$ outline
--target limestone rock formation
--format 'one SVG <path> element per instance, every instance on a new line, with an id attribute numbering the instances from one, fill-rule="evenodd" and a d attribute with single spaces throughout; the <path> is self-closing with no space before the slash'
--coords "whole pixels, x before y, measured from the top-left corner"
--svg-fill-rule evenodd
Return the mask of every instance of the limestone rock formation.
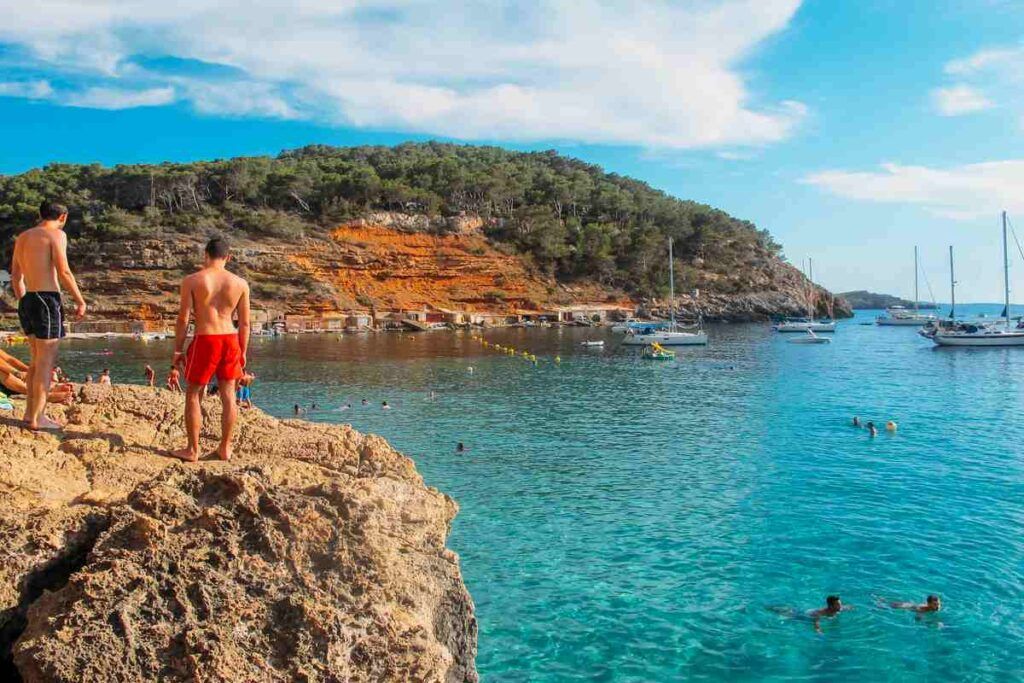
<path id="1" fill-rule="evenodd" d="M 425 486 L 411 462 L 378 437 L 361 435 L 350 428 L 277 420 L 255 410 L 242 414 L 234 461 L 184 464 L 162 456 L 183 438 L 180 398 L 161 389 L 83 386 L 80 403 L 63 411 L 70 424 L 63 435 L 33 434 L 0 417 L 0 486 L 5 504 L 0 511 L 0 679 L 29 681 L 475 681 L 476 623 L 455 555 L 444 544 L 458 505 L 444 494 Z M 209 425 L 218 422 L 218 401 L 204 403 Z"/>

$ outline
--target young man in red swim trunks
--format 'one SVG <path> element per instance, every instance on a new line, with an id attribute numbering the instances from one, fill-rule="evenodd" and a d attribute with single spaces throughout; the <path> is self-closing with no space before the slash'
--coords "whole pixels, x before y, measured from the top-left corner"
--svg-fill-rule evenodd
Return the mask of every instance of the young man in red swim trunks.
<path id="1" fill-rule="evenodd" d="M 231 441 L 238 412 L 236 401 L 236 381 L 242 377 L 245 365 L 250 329 L 249 287 L 245 280 L 227 271 L 225 267 L 230 257 L 227 241 L 214 237 L 206 246 L 204 268 L 182 280 L 179 312 L 176 323 L 176 340 L 173 364 L 182 367 L 187 384 L 185 418 L 188 443 L 186 447 L 173 452 L 174 456 L 188 462 L 199 460 L 199 436 L 202 424 L 201 401 L 207 386 L 216 375 L 222 407 L 221 440 L 215 454 L 222 460 L 230 460 L 232 453 Z M 186 354 L 184 350 L 190 313 L 195 317 L 195 336 Z M 237 313 L 237 330 L 233 321 Z"/>

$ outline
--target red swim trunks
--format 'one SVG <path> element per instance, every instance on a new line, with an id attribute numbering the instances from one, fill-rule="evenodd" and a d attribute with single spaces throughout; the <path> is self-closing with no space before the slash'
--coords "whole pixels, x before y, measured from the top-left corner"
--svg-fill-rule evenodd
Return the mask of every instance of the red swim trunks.
<path id="1" fill-rule="evenodd" d="M 215 374 L 219 382 L 241 379 L 243 374 L 242 357 L 237 333 L 218 335 L 196 335 L 186 353 L 185 376 L 187 383 L 194 385 L 208 385 Z"/>

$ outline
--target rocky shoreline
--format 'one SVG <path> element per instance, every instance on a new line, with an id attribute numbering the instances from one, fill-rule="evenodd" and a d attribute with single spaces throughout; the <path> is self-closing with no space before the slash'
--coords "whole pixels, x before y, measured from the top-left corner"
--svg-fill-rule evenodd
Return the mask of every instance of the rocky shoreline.
<path id="1" fill-rule="evenodd" d="M 476 625 L 472 601 L 463 583 L 457 556 L 444 545 L 458 504 L 425 484 L 412 463 L 382 440 L 347 428 L 272 418 L 256 409 L 242 413 L 234 461 L 186 465 L 162 456 L 183 437 L 180 396 L 146 387 L 82 386 L 78 405 L 53 410 L 69 424 L 63 435 L 29 433 L 10 416 L 0 416 L 0 485 L 5 501 L 0 518 L 0 679 L 36 683 L 55 681 L 475 681 Z M 204 403 L 208 425 L 218 423 L 219 403 Z"/>

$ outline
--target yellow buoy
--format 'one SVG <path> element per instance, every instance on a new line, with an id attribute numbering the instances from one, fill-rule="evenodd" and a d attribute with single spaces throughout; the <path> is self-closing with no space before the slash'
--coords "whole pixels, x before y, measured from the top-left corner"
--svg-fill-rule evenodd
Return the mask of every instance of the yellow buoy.
<path id="1" fill-rule="evenodd" d="M 555 356 L 554 358 L 554 362 L 556 363 L 560 363 L 561 360 L 559 356 Z"/>

